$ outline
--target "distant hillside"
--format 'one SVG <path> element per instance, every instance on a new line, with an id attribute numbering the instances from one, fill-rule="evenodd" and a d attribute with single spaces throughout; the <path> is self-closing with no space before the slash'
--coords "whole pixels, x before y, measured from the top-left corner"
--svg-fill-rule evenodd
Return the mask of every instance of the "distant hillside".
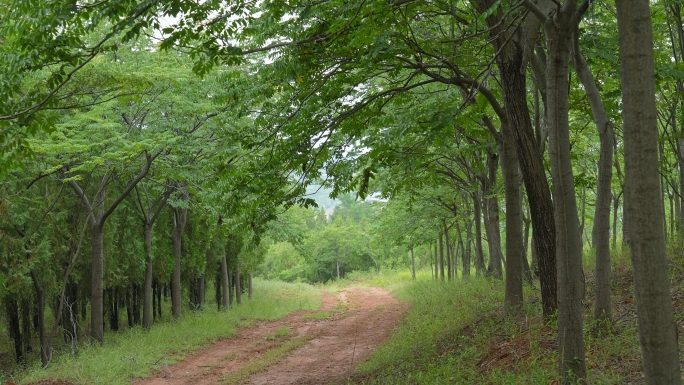
<path id="1" fill-rule="evenodd" d="M 324 208 L 326 212 L 332 212 L 333 208 L 341 203 L 339 200 L 330 198 L 329 195 L 332 189 L 320 186 L 321 185 L 309 185 L 306 191 L 307 197 L 315 200 L 320 207 Z"/>

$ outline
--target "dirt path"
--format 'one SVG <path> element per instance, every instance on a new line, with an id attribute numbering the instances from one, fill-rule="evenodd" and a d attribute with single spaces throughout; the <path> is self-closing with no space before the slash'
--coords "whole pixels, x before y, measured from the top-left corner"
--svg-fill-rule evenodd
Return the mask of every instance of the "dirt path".
<path id="1" fill-rule="evenodd" d="M 396 326 L 407 305 L 400 303 L 386 291 L 378 288 L 351 288 L 340 292 L 335 295 L 325 293 L 319 312 L 297 312 L 281 320 L 257 323 L 253 327 L 242 329 L 233 338 L 221 340 L 203 350 L 193 353 L 183 361 L 162 369 L 152 378 L 134 380 L 133 385 L 190 384 L 214 384 L 236 382 L 258 385 L 273 384 L 325 384 L 342 381 L 352 373 L 353 365 L 366 359 L 379 344 L 388 337 Z M 258 362 L 288 344 L 300 344 L 297 348 L 288 352 L 271 366 L 263 368 L 253 374 Z M 326 315 L 326 319 L 316 320 Z"/>

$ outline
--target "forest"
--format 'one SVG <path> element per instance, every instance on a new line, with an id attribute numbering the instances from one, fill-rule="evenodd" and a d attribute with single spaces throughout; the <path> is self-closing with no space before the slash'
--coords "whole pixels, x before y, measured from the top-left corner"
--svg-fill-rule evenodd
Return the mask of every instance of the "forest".
<path id="1" fill-rule="evenodd" d="M 514 325 L 534 317 L 548 334 L 552 375 L 489 383 L 632 383 L 619 376 L 611 382 L 600 376 L 610 364 L 597 364 L 594 350 L 605 339 L 625 334 L 623 304 L 630 304 L 634 330 L 630 343 L 641 384 L 681 384 L 679 333 L 682 327 L 684 255 L 684 28 L 681 0 L 530 0 L 510 1 L 492 0 L 203 0 L 0 0 L 0 381 L 16 381 L 96 348 L 106 350 L 129 329 L 150 336 L 158 329 L 170 334 L 205 313 L 226 318 L 236 328 L 278 291 L 313 294 L 309 290 L 368 280 L 393 288 L 403 282 L 398 297 L 414 306 L 404 322 L 409 326 L 415 311 L 436 312 L 457 302 L 464 305 L 490 291 L 467 323 L 502 316 Z M 295 304 L 286 295 L 267 320 L 316 306 L 307 299 Z M 411 383 L 477 383 L 475 374 L 456 380 L 453 374 L 420 380 L 414 364 Z M 443 297 L 418 305 L 423 285 Z M 458 347 L 433 356 L 455 358 Z M 368 374 L 350 383 L 374 383 Z"/>

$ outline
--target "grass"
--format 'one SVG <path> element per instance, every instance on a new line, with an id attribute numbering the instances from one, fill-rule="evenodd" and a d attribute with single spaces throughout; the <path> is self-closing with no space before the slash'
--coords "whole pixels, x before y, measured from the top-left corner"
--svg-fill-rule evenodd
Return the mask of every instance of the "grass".
<path id="1" fill-rule="evenodd" d="M 413 283 L 409 273 L 400 272 L 393 278 L 390 272 L 374 276 L 355 276 L 352 284 L 371 284 L 390 289 L 397 297 L 412 303 L 412 307 L 399 328 L 385 344 L 376 350 L 369 360 L 357 366 L 357 373 L 348 382 L 355 384 L 548 384 L 557 380 L 557 332 L 554 323 L 544 323 L 541 318 L 541 303 L 539 291 L 529 286 L 525 287 L 525 305 L 521 317 L 506 317 L 502 311 L 504 287 L 503 282 L 474 276 L 467 282 L 431 282 L 429 271 L 419 275 L 418 282 Z M 593 254 L 585 256 L 587 295 L 584 308 L 586 361 L 589 384 L 609 384 L 638 383 L 643 380 L 640 372 L 641 360 L 628 249 L 612 256 L 612 294 L 614 327 L 611 332 L 593 333 Z M 684 287 L 684 252 L 679 248 L 669 250 L 675 314 L 684 314 Z"/>
<path id="2" fill-rule="evenodd" d="M 225 376 L 218 381 L 222 384 L 239 385 L 247 381 L 250 376 L 270 366 L 275 364 L 281 360 L 285 354 L 301 346 L 313 338 L 314 336 L 306 335 L 301 337 L 296 338 L 286 341 L 271 349 L 265 352 L 262 357 L 255 359 L 245 366 L 242 367 L 235 372 Z"/>
<path id="3" fill-rule="evenodd" d="M 280 327 L 275 333 L 271 335 L 268 335 L 264 338 L 267 340 L 276 340 L 281 339 L 290 335 L 291 332 L 289 328 L 285 327 Z"/>
<path id="4" fill-rule="evenodd" d="M 320 306 L 320 291 L 309 285 L 263 281 L 256 279 L 254 285 L 254 294 L 251 300 L 243 300 L 243 304 L 225 312 L 219 312 L 208 306 L 204 312 L 185 312 L 181 321 L 156 324 L 147 332 L 138 327 L 118 333 L 109 333 L 105 335 L 105 345 L 82 346 L 77 356 L 62 354 L 56 355 L 48 369 L 44 370 L 37 365 L 32 366 L 24 373 L 19 373 L 13 381 L 24 383 L 36 382 L 43 379 L 62 379 L 84 384 L 128 384 L 133 377 L 146 377 L 154 369 L 183 359 L 187 353 L 202 347 L 218 339 L 232 336 L 236 331 L 236 326 L 249 324 L 255 320 L 274 320 L 298 310 L 314 310 Z"/>

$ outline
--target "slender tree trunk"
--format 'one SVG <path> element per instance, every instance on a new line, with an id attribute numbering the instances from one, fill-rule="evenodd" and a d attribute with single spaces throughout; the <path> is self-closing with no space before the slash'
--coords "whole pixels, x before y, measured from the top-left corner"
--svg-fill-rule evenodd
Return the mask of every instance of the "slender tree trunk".
<path id="1" fill-rule="evenodd" d="M 416 274 L 415 261 L 414 250 L 412 246 L 410 250 L 411 255 L 412 267 L 412 277 L 415 282 L 416 279 Z"/>
<path id="2" fill-rule="evenodd" d="M 597 193 L 594 220 L 594 226 L 592 232 L 592 245 L 596 252 L 595 289 L 596 296 L 594 311 L 594 317 L 598 327 L 608 327 L 611 320 L 610 275 L 610 220 L 612 171 L 614 140 L 613 124 L 609 120 L 606 113 L 597 87 L 592 74 L 579 48 L 578 32 L 576 29 L 573 39 L 573 63 L 578 76 L 584 87 L 592 109 L 592 115 L 598 131 L 600 140 L 600 152 L 598 164 Z"/>
<path id="3" fill-rule="evenodd" d="M 452 256 L 450 244 L 449 230 L 446 224 L 446 220 L 444 218 L 443 221 L 443 225 L 445 237 L 446 251 L 447 273 L 447 280 L 450 281 L 453 279 L 452 274 Z"/>
<path id="4" fill-rule="evenodd" d="M 498 140 L 498 145 L 500 157 L 500 163 L 503 175 L 505 190 L 506 220 L 506 273 L 504 309 L 508 314 L 516 314 L 521 311 L 523 302 L 522 277 L 523 240 L 522 227 L 523 220 L 522 205 L 522 198 L 520 186 L 520 177 L 517 157 L 515 150 L 513 133 L 509 127 L 502 125 L 501 130 L 504 141 Z"/>
<path id="5" fill-rule="evenodd" d="M 622 80 L 625 165 L 625 205 L 626 217 L 625 224 L 629 231 L 639 331 L 646 384 L 682 384 L 681 378 L 675 324 L 672 309 L 662 222 L 663 213 L 660 198 L 659 174 L 657 152 L 658 135 L 652 30 L 648 0 L 616 0 L 620 55 L 620 71 Z"/>
<path id="6" fill-rule="evenodd" d="M 91 227 L 92 241 L 91 246 L 93 255 L 91 265 L 91 336 L 100 343 L 104 343 L 104 331 L 103 324 L 104 320 L 103 291 L 103 250 L 104 236 L 103 231 L 98 222 Z"/>
<path id="7" fill-rule="evenodd" d="M 440 231 L 439 236 L 439 256 L 440 276 L 440 280 L 443 281 L 445 280 L 444 261 L 444 247 L 443 236 L 443 232 Z"/>
<path id="8" fill-rule="evenodd" d="M 547 113 L 549 128 L 549 150 L 552 179 L 554 188 L 553 199 L 555 214 L 558 292 L 558 321 L 559 375 L 564 385 L 586 380 L 585 354 L 583 334 L 582 305 L 584 298 L 584 276 L 582 268 L 582 245 L 570 151 L 569 122 L 568 116 L 569 110 L 569 78 L 568 73 L 571 45 L 571 36 L 576 24 L 576 1 L 567 0 L 554 15 L 543 20 L 547 46 Z"/>
<path id="9" fill-rule="evenodd" d="M 500 229 L 499 214 L 499 206 L 498 199 L 494 194 L 493 187 L 495 186 L 498 166 L 498 155 L 490 151 L 487 155 L 487 159 L 488 177 L 481 177 L 485 208 L 485 228 L 488 240 L 489 256 L 488 273 L 497 278 L 502 278 L 502 264 L 503 254 L 502 256 Z"/>
<path id="10" fill-rule="evenodd" d="M 235 288 L 235 278 L 234 280 L 235 275 L 233 271 L 234 270 L 229 270 L 228 280 L 229 280 L 228 284 L 229 288 L 228 293 L 228 301 L 229 307 L 232 307 L 235 295 L 234 296 Z"/>
<path id="11" fill-rule="evenodd" d="M 434 280 L 437 281 L 439 280 L 439 263 L 438 250 L 438 246 L 439 245 L 435 244 L 434 251 Z"/>
<path id="12" fill-rule="evenodd" d="M 225 255 L 221 258 L 221 285 L 223 294 L 222 297 L 222 309 L 226 311 L 229 307 L 229 299 L 228 276 L 227 259 Z"/>
<path id="13" fill-rule="evenodd" d="M 182 234 L 183 234 L 187 219 L 187 208 L 173 208 L 173 216 L 174 220 L 173 225 L 172 239 L 174 259 L 174 268 L 172 274 L 172 293 L 171 297 L 172 301 L 172 314 L 174 319 L 177 320 L 181 318 L 181 266 L 182 244 Z"/>
<path id="14" fill-rule="evenodd" d="M 474 212 L 475 234 L 475 261 L 476 275 L 479 276 L 484 273 L 484 260 L 482 242 L 481 217 L 481 203 L 477 192 L 473 192 L 471 195 L 473 200 Z"/>
<path id="15" fill-rule="evenodd" d="M 161 285 L 158 281 L 157 301 L 158 310 L 157 313 L 158 316 L 161 320 L 162 314 L 162 290 Z"/>
<path id="16" fill-rule="evenodd" d="M 253 290 L 253 274 L 251 271 L 248 276 L 248 299 L 250 299 L 252 298 Z"/>
<path id="17" fill-rule="evenodd" d="M 20 322 L 18 300 L 17 302 L 16 296 L 8 296 L 5 300 L 5 306 L 8 323 L 8 330 L 9 336 L 13 341 L 16 363 L 19 365 L 23 364 L 25 361 L 21 331 Z"/>
<path id="18" fill-rule="evenodd" d="M 39 338 L 41 350 L 40 351 L 41 361 L 43 368 L 47 367 L 49 363 L 48 353 L 47 349 L 48 345 L 45 331 L 44 318 L 44 296 L 42 286 L 41 286 L 36 273 L 34 269 L 31 270 L 31 275 L 34 287 L 36 291 L 37 311 L 37 315 Z"/>
<path id="19" fill-rule="evenodd" d="M 472 221 L 470 221 L 466 227 L 466 247 L 464 255 L 462 259 L 462 279 L 467 281 L 470 277 L 471 253 L 471 246 L 473 234 L 472 233 Z"/>
<path id="20" fill-rule="evenodd" d="M 199 288 L 198 299 L 199 309 L 203 311 L 205 300 L 205 272 L 203 272 L 199 279 Z"/>
<path id="21" fill-rule="evenodd" d="M 158 317 L 157 310 L 158 305 L 157 304 L 157 297 L 159 290 L 158 286 L 158 282 L 155 278 L 153 281 L 152 290 L 152 302 L 153 318 L 155 321 Z"/>
<path id="22" fill-rule="evenodd" d="M 547 319 L 554 314 L 557 308 L 556 251 L 556 240 L 553 204 L 543 162 L 543 134 L 537 140 L 531 122 L 527 100 L 526 73 L 520 69 L 525 68 L 523 64 L 523 43 L 528 37 L 521 33 L 521 28 L 507 28 L 511 21 L 502 19 L 508 13 L 498 12 L 487 17 L 486 21 L 491 30 L 492 43 L 497 54 L 497 62 L 500 72 L 506 116 L 513 131 L 515 140 L 515 146 L 530 208 L 533 230 L 534 245 L 539 259 L 540 280 L 543 315 Z M 479 12 L 484 12 L 496 4 L 495 0 L 476 0 Z M 533 38 L 537 35 L 538 27 L 533 29 Z M 535 18 L 527 17 L 531 22 Z M 544 92 L 541 99 L 545 98 Z"/>
<path id="23" fill-rule="evenodd" d="M 235 273 L 235 296 L 237 305 L 241 305 L 241 293 L 242 295 L 241 285 L 240 272 L 239 267 L 236 266 Z"/>
<path id="24" fill-rule="evenodd" d="M 143 293 L 144 298 L 143 303 L 143 329 L 150 329 L 152 321 L 152 299 L 153 265 L 152 242 L 152 224 L 146 221 L 143 232 L 144 238 L 144 247 L 146 255 L 146 265 L 144 286 Z"/>

